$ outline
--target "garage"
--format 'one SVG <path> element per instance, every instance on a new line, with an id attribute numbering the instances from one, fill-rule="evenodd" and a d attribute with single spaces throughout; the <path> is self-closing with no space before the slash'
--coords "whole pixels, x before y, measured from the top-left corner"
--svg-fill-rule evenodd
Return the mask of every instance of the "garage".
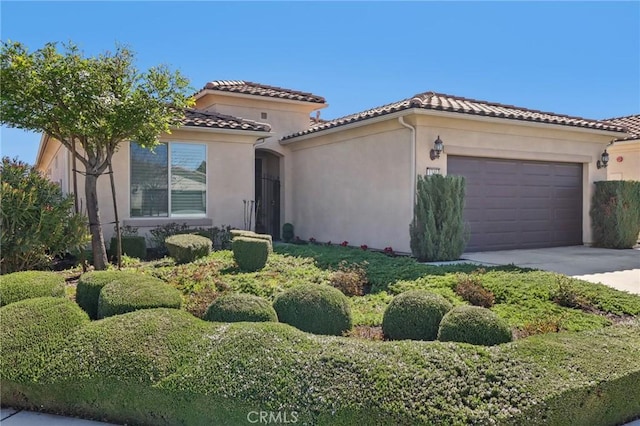
<path id="1" fill-rule="evenodd" d="M 582 245 L 582 163 L 544 162 L 520 160 L 453 156 L 447 156 L 447 174 L 464 176 L 466 180 L 466 201 L 464 217 L 470 228 L 470 238 L 466 251 L 471 252 L 577 245 Z"/>

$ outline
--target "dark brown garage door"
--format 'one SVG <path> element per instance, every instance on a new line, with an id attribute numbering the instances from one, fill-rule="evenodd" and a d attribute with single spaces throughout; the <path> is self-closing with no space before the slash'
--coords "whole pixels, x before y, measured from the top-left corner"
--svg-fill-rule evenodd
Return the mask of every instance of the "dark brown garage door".
<path id="1" fill-rule="evenodd" d="M 576 245 L 582 244 L 582 164 L 572 163 L 543 162 L 454 156 L 448 156 L 448 174 L 463 175 L 466 179 L 466 203 L 464 215 L 470 229 L 470 238 L 466 252 Z"/>

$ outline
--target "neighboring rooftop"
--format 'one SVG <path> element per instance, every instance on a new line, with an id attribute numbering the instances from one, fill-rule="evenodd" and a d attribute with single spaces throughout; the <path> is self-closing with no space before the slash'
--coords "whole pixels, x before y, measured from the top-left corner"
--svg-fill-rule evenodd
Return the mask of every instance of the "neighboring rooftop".
<path id="1" fill-rule="evenodd" d="M 636 115 L 614 118 L 603 120 L 604 121 L 614 124 L 614 125 L 626 127 L 630 135 L 627 137 L 619 139 L 617 140 L 627 140 L 640 139 L 640 114 L 636 114 Z"/>
<path id="2" fill-rule="evenodd" d="M 272 86 L 241 80 L 219 80 L 208 82 L 199 93 L 208 90 L 213 90 L 238 93 L 250 95 L 254 95 L 291 100 L 325 104 L 325 98 L 310 93 L 284 88 Z"/>
<path id="3" fill-rule="evenodd" d="M 508 105 L 460 97 L 432 92 L 425 92 L 400 101 L 313 125 L 308 129 L 282 137 L 281 140 L 286 140 L 361 121 L 413 108 L 429 110 L 443 111 L 508 119 L 570 126 L 617 132 L 626 132 L 625 126 L 620 124 L 546 112 Z"/>
<path id="4" fill-rule="evenodd" d="M 186 109 L 182 124 L 187 127 L 192 127 L 211 128 L 269 132 L 272 127 L 268 124 L 222 114 L 215 112 L 209 112 L 193 109 Z"/>

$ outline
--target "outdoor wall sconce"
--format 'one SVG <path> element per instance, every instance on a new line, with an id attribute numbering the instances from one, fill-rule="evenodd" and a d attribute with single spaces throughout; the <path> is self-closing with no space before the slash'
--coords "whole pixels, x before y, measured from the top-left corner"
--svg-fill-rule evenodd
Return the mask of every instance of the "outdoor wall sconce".
<path id="1" fill-rule="evenodd" d="M 443 142 L 438 135 L 437 139 L 434 142 L 434 147 L 430 152 L 430 156 L 431 160 L 434 160 L 440 158 L 440 154 L 444 151 L 444 147 Z"/>
<path id="2" fill-rule="evenodd" d="M 605 149 L 603 153 L 601 155 L 601 159 L 597 161 L 597 167 L 598 169 L 605 168 L 607 167 L 609 160 L 609 155 L 606 149 Z"/>

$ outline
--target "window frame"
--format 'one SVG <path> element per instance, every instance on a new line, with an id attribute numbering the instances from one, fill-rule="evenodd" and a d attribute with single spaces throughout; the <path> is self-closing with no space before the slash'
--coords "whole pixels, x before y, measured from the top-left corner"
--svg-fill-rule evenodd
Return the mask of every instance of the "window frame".
<path id="1" fill-rule="evenodd" d="M 129 176 L 128 189 L 129 195 L 128 199 L 129 203 L 128 214 L 129 218 L 133 220 L 168 220 L 174 218 L 194 219 L 207 217 L 208 209 L 209 177 L 208 144 L 203 142 L 191 141 L 172 140 L 159 142 L 166 145 L 167 151 L 167 216 L 132 216 L 132 207 L 131 178 L 133 174 L 132 166 L 133 166 L 131 146 L 137 142 L 130 140 L 129 147 L 128 159 L 129 165 Z M 204 213 L 182 214 L 172 214 L 172 207 L 171 200 L 172 194 L 172 189 L 171 185 L 172 181 L 171 144 L 186 145 L 198 145 L 204 147 L 204 159 L 206 167 L 205 180 Z"/>

